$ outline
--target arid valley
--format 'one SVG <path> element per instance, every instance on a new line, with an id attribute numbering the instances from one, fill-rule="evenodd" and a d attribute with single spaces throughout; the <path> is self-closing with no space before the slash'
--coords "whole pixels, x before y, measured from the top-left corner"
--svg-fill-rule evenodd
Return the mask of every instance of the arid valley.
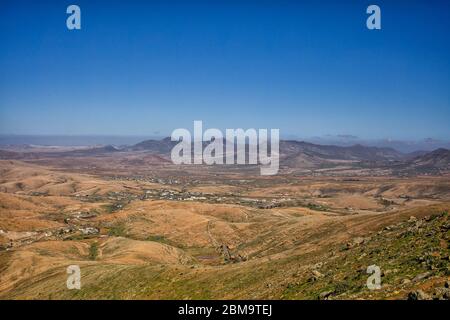
<path id="1" fill-rule="evenodd" d="M 450 151 L 446 149 L 403 155 L 392 149 L 357 145 L 350 147 L 326 146 L 294 141 L 282 141 L 280 145 L 281 172 L 275 176 L 260 176 L 256 166 L 235 166 L 173 165 L 168 154 L 173 144 L 169 139 L 145 141 L 131 146 L 62 147 L 28 146 L 6 146 L 0 153 L 0 299 L 448 299 L 450 274 L 450 221 L 448 215 L 450 207 Z M 81 290 L 68 290 L 66 267 L 77 264 L 81 270 Z M 381 290 L 369 290 L 366 285 L 370 264 L 381 268 Z"/>

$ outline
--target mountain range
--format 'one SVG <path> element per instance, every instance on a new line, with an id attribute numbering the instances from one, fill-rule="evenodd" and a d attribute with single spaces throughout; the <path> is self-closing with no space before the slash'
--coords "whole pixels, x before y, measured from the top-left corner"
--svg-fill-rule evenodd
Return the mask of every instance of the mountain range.
<path id="1" fill-rule="evenodd" d="M 285 167 L 292 168 L 313 169 L 341 165 L 372 167 L 392 168 L 398 173 L 408 173 L 437 174 L 450 172 L 450 150 L 443 148 L 437 149 L 431 152 L 417 151 L 410 153 L 403 153 L 392 148 L 367 146 L 357 144 L 350 146 L 322 145 L 302 141 L 288 140 L 280 140 L 280 164 Z M 156 154 L 169 159 L 171 150 L 178 143 L 169 137 L 159 140 L 145 140 L 134 145 L 118 147 L 110 145 L 67 151 L 35 152 L 33 148 L 25 148 L 28 151 L 0 150 L 0 159 L 18 159 L 29 160 L 41 158 L 70 157 L 85 157 L 108 156 L 113 154 L 132 153 L 137 154 L 141 153 Z"/>

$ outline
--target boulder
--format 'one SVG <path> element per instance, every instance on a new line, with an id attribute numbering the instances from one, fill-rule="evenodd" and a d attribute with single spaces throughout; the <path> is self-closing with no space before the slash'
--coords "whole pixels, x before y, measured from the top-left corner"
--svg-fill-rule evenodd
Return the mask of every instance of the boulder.
<path id="1" fill-rule="evenodd" d="M 321 293 L 320 293 L 318 298 L 320 299 L 318 300 L 325 300 L 329 299 L 329 297 L 335 292 L 333 291 L 325 291 Z"/>
<path id="2" fill-rule="evenodd" d="M 431 274 L 430 272 L 427 272 L 420 274 L 415 277 L 414 277 L 413 281 L 416 282 L 424 279 L 430 276 Z"/>
<path id="3" fill-rule="evenodd" d="M 417 290 L 415 291 L 409 292 L 408 295 L 407 299 L 410 300 L 429 300 L 431 299 L 429 295 L 428 295 L 424 292 L 421 290 Z"/>
<path id="4" fill-rule="evenodd" d="M 436 288 L 433 297 L 433 299 L 440 300 L 449 300 L 450 298 L 450 289 L 445 287 L 439 287 L 441 288 Z"/>

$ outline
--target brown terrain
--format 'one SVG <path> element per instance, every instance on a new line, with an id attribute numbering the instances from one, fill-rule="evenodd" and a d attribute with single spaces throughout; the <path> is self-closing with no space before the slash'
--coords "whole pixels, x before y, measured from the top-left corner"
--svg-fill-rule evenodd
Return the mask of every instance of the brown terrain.
<path id="1" fill-rule="evenodd" d="M 260 176 L 257 166 L 174 166 L 168 156 L 173 143 L 165 139 L 160 141 L 145 141 L 134 146 L 118 148 L 110 146 L 83 148 L 10 147 L 0 152 L 0 299 L 448 299 L 450 274 L 449 246 L 450 234 L 450 150 L 442 149 L 418 155 L 402 154 L 392 149 L 359 146 L 347 147 L 325 146 L 293 141 L 283 141 L 280 146 L 282 168 L 277 176 Z M 376 264 L 382 269 L 382 286 L 378 291 L 366 288 L 367 267 Z M 68 265 L 80 265 L 82 290 L 69 290 L 66 286 Z"/>

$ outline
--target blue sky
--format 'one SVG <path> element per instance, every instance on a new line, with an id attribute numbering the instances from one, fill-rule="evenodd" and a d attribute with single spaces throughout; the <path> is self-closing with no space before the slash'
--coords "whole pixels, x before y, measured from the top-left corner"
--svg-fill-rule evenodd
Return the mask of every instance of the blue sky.
<path id="1" fill-rule="evenodd" d="M 365 138 L 423 139 L 427 137 L 450 139 L 450 6 L 448 1 L 205 1 L 43 1 L 5 0 L 0 5 L 0 134 L 103 134 L 126 135 L 167 135 L 180 126 L 192 129 L 194 120 L 203 120 L 205 128 L 279 128 L 282 135 L 303 137 L 347 134 Z M 82 30 L 70 31 L 66 28 L 66 7 L 71 4 L 80 5 L 82 14 Z M 380 5 L 382 14 L 382 30 L 371 31 L 366 28 L 366 7 L 371 4 Z"/>

